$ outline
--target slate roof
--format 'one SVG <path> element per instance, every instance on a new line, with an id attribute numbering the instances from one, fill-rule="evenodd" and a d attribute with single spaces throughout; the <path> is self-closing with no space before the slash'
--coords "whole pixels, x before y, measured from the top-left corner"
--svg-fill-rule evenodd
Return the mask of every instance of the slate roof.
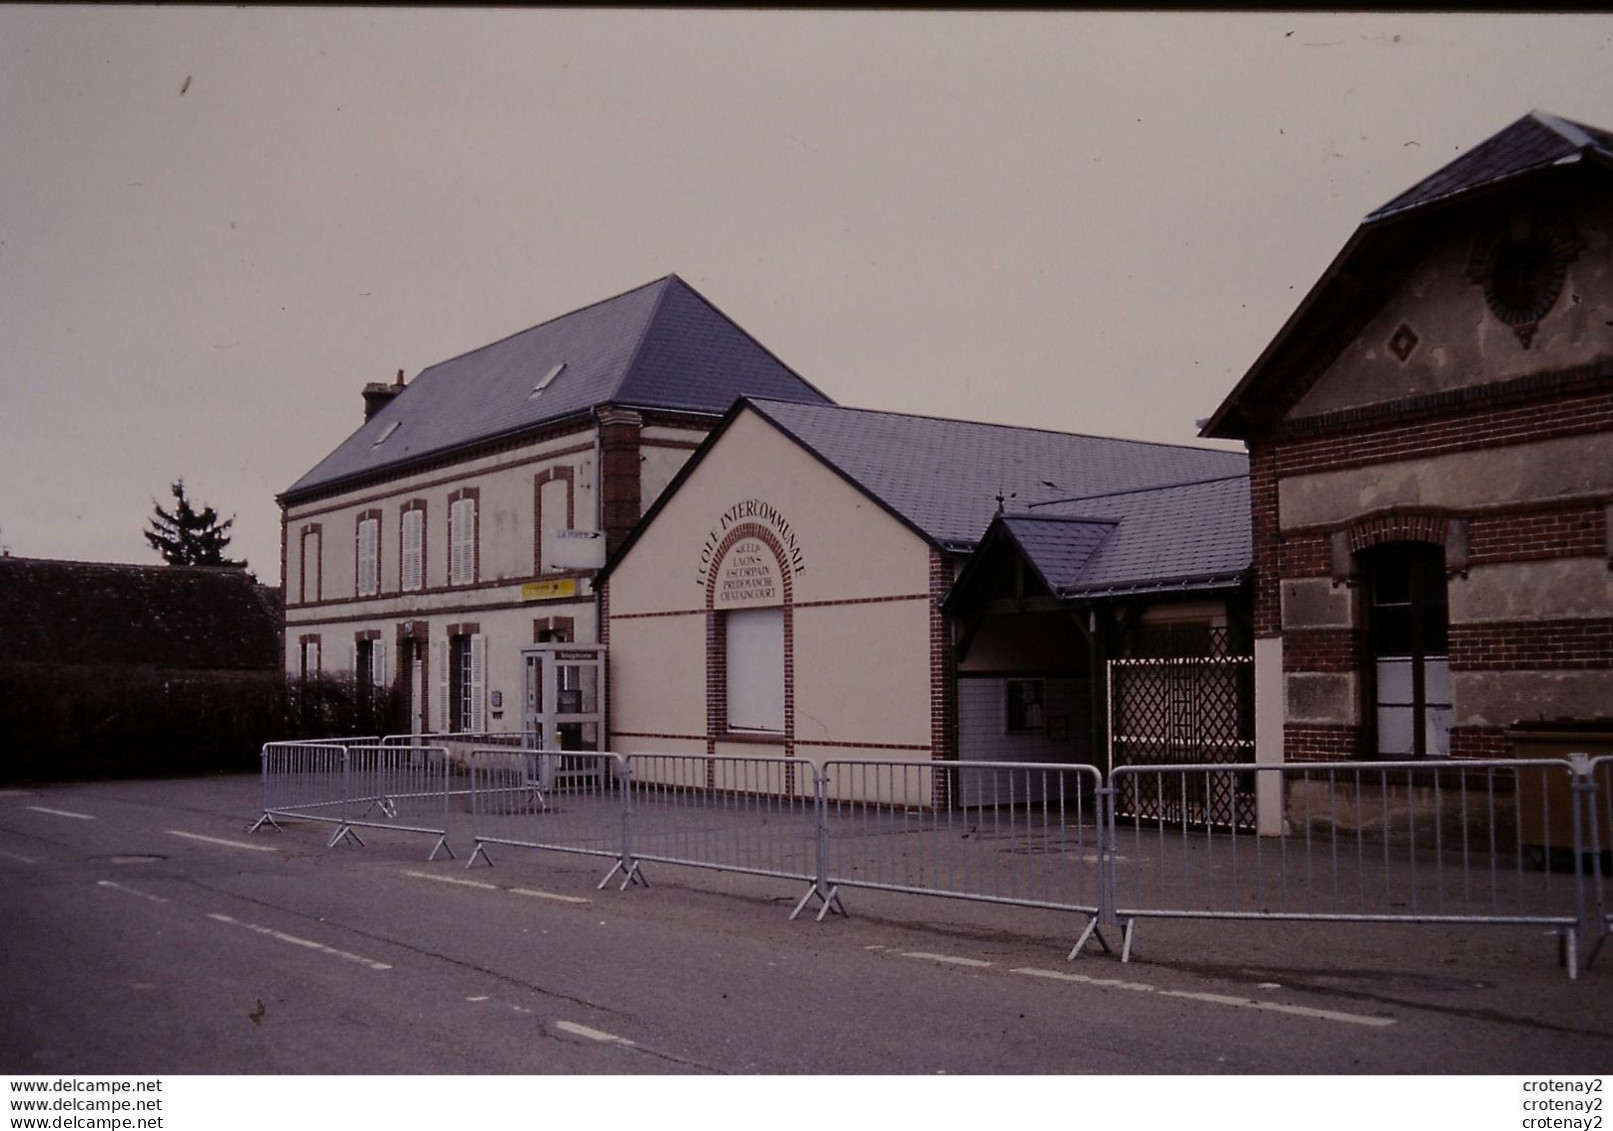
<path id="1" fill-rule="evenodd" d="M 1492 186 L 1500 182 L 1551 167 L 1574 163 L 1588 159 L 1613 162 L 1613 133 L 1565 120 L 1537 110 L 1523 117 L 1460 156 L 1365 217 L 1371 223 L 1440 201 Z"/>
<path id="2" fill-rule="evenodd" d="M 785 401 L 832 403 L 675 274 L 557 318 L 423 370 L 397 396 L 281 495 L 282 501 L 386 471 L 496 437 L 510 436 L 586 412 L 605 404 L 721 415 L 743 394 Z M 536 396 L 533 389 L 561 363 L 565 367 Z"/>
<path id="3" fill-rule="evenodd" d="M 1613 133 L 1534 110 L 1485 140 L 1367 216 L 1234 388 L 1203 424 L 1200 436 L 1244 440 L 1272 426 L 1263 408 L 1302 365 L 1305 352 L 1326 339 L 1334 320 L 1369 293 L 1362 282 L 1394 269 L 1406 224 L 1418 222 L 1431 210 L 1551 172 L 1591 170 L 1604 175 L 1613 170 Z"/>
<path id="4" fill-rule="evenodd" d="M 1019 511 L 1060 499 L 1080 498 L 1083 517 L 1118 519 L 1126 512 L 1122 502 L 1101 497 L 1153 487 L 1247 474 L 1247 460 L 1243 453 L 840 407 L 747 400 L 751 406 L 933 543 L 952 551 L 972 550 L 1000 508 Z"/>
<path id="5" fill-rule="evenodd" d="M 153 566 L 0 557 L 0 662 L 150 666 L 163 669 L 224 670 L 276 669 L 280 663 L 280 609 L 278 591 L 259 584 L 242 568 Z"/>

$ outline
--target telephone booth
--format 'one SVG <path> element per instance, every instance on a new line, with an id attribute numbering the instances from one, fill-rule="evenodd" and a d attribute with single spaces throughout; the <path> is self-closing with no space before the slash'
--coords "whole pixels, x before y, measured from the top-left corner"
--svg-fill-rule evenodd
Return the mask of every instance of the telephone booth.
<path id="1" fill-rule="evenodd" d="M 522 650 L 524 677 L 523 731 L 526 745 L 557 757 L 540 758 L 542 789 L 603 785 L 605 759 L 587 756 L 603 751 L 605 654 L 604 646 L 567 643 L 550 643 L 527 646 Z"/>

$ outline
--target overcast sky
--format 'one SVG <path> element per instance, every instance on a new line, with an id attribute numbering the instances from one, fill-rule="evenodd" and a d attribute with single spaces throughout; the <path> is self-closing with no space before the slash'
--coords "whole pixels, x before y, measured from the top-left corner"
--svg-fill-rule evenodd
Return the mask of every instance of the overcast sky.
<path id="1" fill-rule="evenodd" d="M 277 496 L 361 423 L 361 385 L 424 367 L 673 271 L 841 404 L 1186 443 L 1260 352 L 1368 211 L 1533 108 L 1613 128 L 1613 15 L 985 13 L 3 7 L 0 13 L 0 545 L 20 556 L 157 563 L 140 532 L 173 478 L 235 520 L 233 548 L 266 582 L 280 579 Z"/>

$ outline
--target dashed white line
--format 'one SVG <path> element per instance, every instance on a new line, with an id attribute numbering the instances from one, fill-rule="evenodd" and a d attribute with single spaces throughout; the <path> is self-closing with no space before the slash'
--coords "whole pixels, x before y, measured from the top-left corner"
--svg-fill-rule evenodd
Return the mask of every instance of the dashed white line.
<path id="1" fill-rule="evenodd" d="M 592 901 L 585 898 L 541 891 L 532 889 L 516 888 L 510 888 L 505 890 L 515 894 L 575 904 L 588 904 Z"/>
<path id="2" fill-rule="evenodd" d="M 390 965 L 328 946 L 324 944 L 290 935 L 267 927 L 244 922 L 223 914 L 211 913 L 208 917 L 217 921 L 233 925 L 295 945 L 311 949 L 331 956 L 358 963 L 374 970 L 382 971 L 392 969 Z"/>
<path id="3" fill-rule="evenodd" d="M 38 863 L 34 859 L 18 854 L 5 851 L 0 851 L 0 855 L 13 860 L 32 865 Z"/>
<path id="4" fill-rule="evenodd" d="M 27 796 L 32 795 L 31 791 L 16 789 L 0 789 L 0 797 Z"/>
<path id="5" fill-rule="evenodd" d="M 96 819 L 93 815 L 70 811 L 38 806 L 25 806 L 30 810 L 42 813 L 75 819 L 92 820 Z"/>
<path id="6" fill-rule="evenodd" d="M 497 885 L 477 881 L 427 873 L 406 870 L 402 874 L 408 877 L 425 879 L 438 882 L 487 890 L 499 890 Z"/>
<path id="7" fill-rule="evenodd" d="M 1015 968 L 1011 972 L 1016 974 L 1154 994 L 1161 997 L 1172 997 L 1223 1005 L 1372 1027 L 1388 1027 L 1396 1024 L 1393 1019 L 1363 1015 L 1253 999 L 1232 995 L 1195 991 L 1167 990 L 1144 983 L 1131 982 L 1035 968 Z"/>
<path id="8" fill-rule="evenodd" d="M 103 880 L 96 882 L 98 886 L 109 888 L 137 896 L 158 903 L 169 903 L 168 899 L 152 895 L 111 881 Z"/>
<path id="9" fill-rule="evenodd" d="M 983 968 L 993 966 L 991 962 L 983 960 L 925 952 L 899 952 L 902 957 L 932 961 L 945 964 L 976 968 Z"/>
<path id="10" fill-rule="evenodd" d="M 522 888 L 506 888 L 496 884 L 416 871 L 403 871 L 404 876 L 492 891 L 504 891 L 520 895 L 574 904 L 588 904 L 593 901 L 585 898 Z"/>
<path id="11" fill-rule="evenodd" d="M 633 1047 L 635 1043 L 628 1039 L 568 1021 L 556 1021 L 555 1029 L 577 1036 L 603 1043 L 613 1043 L 629 1047 Z"/>
<path id="12" fill-rule="evenodd" d="M 277 847 L 237 841 L 177 830 L 165 830 L 169 835 L 202 842 L 223 846 L 263 852 L 274 852 L 278 851 Z"/>

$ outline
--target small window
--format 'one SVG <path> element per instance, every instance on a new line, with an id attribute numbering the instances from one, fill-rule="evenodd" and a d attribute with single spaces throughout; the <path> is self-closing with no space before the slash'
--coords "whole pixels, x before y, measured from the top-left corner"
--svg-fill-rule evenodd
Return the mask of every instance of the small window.
<path id="1" fill-rule="evenodd" d="M 381 445 L 395 433 L 401 425 L 401 421 L 392 421 L 385 429 L 382 433 L 372 444 L 372 449 Z"/>
<path id="2" fill-rule="evenodd" d="M 725 614 L 727 702 L 726 717 L 728 730 L 783 734 L 785 728 L 785 703 L 783 610 L 778 608 L 731 611 Z"/>
<path id="3" fill-rule="evenodd" d="M 1046 722 L 1045 681 L 1040 679 L 1015 679 L 1006 681 L 1006 728 L 1009 733 L 1039 732 L 1044 729 Z"/>

